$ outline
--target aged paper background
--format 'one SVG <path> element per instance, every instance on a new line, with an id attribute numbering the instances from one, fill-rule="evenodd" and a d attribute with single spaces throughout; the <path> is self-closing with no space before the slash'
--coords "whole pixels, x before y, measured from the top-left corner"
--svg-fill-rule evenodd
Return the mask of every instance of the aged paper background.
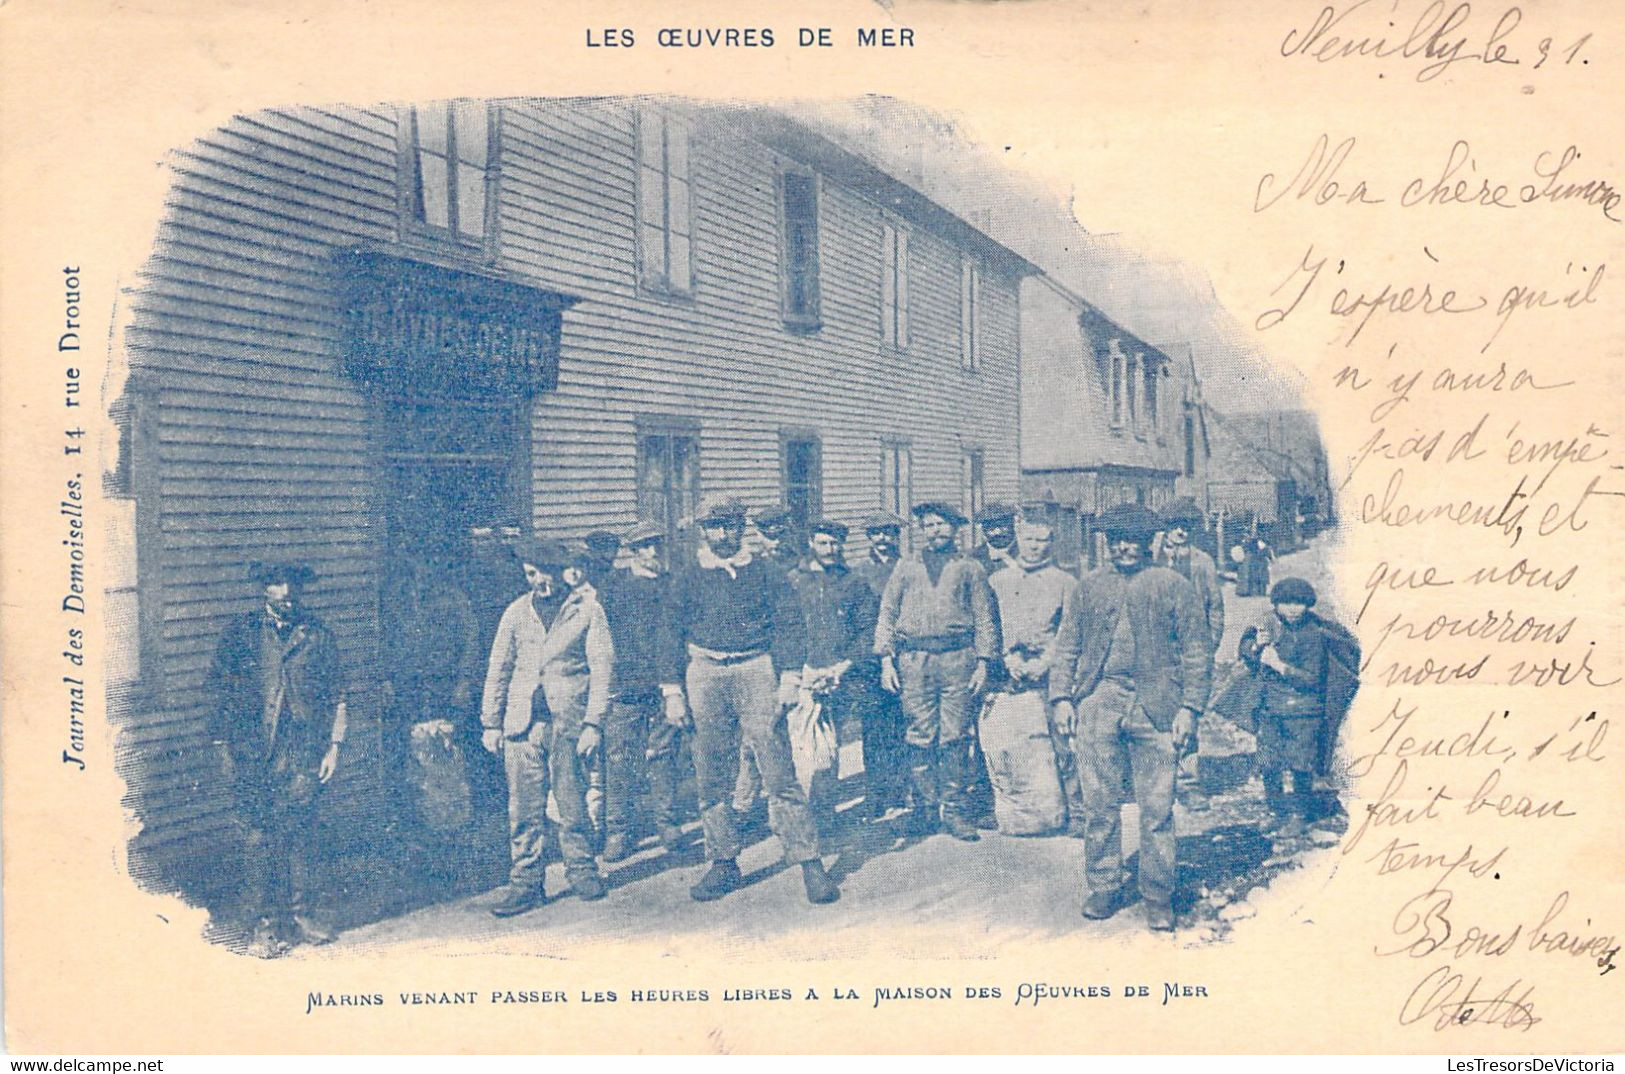
<path id="1" fill-rule="evenodd" d="M 1463 200 L 1504 183 L 1509 202 L 1578 147 L 1558 182 L 1625 184 L 1621 98 L 1625 8 L 1615 4 L 1435 5 L 1436 55 L 1287 56 L 1323 15 L 1320 2 L 1198 3 L 709 5 L 683 12 L 626 4 L 430 3 L 54 4 L 14 0 L 0 7 L 0 86 L 3 90 L 5 972 L 8 1046 L 15 1051 L 964 1050 L 1557 1052 L 1619 1050 L 1622 804 L 1616 682 L 1621 674 L 1620 475 L 1622 202 L 1604 188 L 1509 207 L 1400 202 L 1409 183 L 1431 190 L 1458 139 L 1471 145 Z M 1358 610 L 1375 574 L 1385 577 L 1358 626 L 1371 663 L 1345 742 L 1365 764 L 1344 846 L 1321 852 L 1219 945 L 1149 936 L 987 935 L 959 920 L 897 920 L 871 943 L 826 944 L 811 914 L 767 942 L 723 948 L 694 933 L 524 958 L 413 943 L 352 957 L 253 962 L 200 939 L 203 912 L 141 891 L 120 869 L 126 830 L 109 729 L 93 701 L 87 770 L 60 763 L 65 713 L 59 495 L 69 476 L 63 429 L 93 413 L 114 294 L 147 255 L 166 182 L 163 154 L 237 113 L 287 103 L 638 92 L 773 98 L 890 94 L 958 117 L 962 132 L 1073 199 L 1085 227 L 1207 272 L 1217 297 L 1277 360 L 1302 372 L 1336 471 L 1363 457 L 1344 491 L 1339 605 Z M 817 988 L 821 1002 L 373 1008 L 305 1014 L 306 993 L 521 988 L 583 989 L 772 987 Z M 1333 5 L 1345 20 L 1311 45 L 1388 36 L 1390 54 L 1431 11 L 1423 0 Z M 651 39 L 662 25 L 774 26 L 780 44 L 767 50 L 662 50 Z M 1400 758 L 1391 712 L 1414 709 L 1403 736 L 1452 742 L 1496 714 L 1492 732 L 1518 755 Z M 1355 140 L 1326 205 L 1289 183 L 1320 136 Z M 1018 984 L 1151 984 L 1152 998 L 1013 1003 Z M 59 355 L 65 265 L 82 269 L 82 362 Z M 1396 523 L 1396 512 L 1471 500 L 1503 524 Z M 1505 362 L 1504 391 L 1430 391 L 1441 369 L 1493 372 Z M 951 1002 L 869 1004 L 875 985 L 951 985 Z M 913 49 L 857 49 L 856 26 L 912 26 Z M 1560 642 L 1484 622 L 1490 613 L 1572 626 Z M 586 49 L 587 28 L 636 26 L 636 49 Z M 84 411 L 63 409 L 64 366 L 83 364 Z M 796 49 L 796 26 L 831 26 L 838 48 Z M 1210 999 L 1160 1003 L 1161 983 L 1204 984 Z M 1412 868 L 1379 852 L 1394 839 L 1441 864 Z M 1467 580 L 1480 567 L 1505 572 L 1522 560 L 1540 576 Z M 106 564 L 113 535 L 93 526 L 93 564 Z M 1405 400 L 1390 405 L 1394 378 L 1421 371 Z M 1557 661 L 1544 685 L 1508 681 Z M 959 998 L 981 984 L 1002 989 L 998 1001 Z M 835 986 L 857 989 L 864 1002 L 828 1002 Z M 1474 677 L 1426 672 L 1478 663 Z M 93 666 L 113 659 L 90 633 Z M 1361 179 L 1373 204 L 1347 204 Z"/>

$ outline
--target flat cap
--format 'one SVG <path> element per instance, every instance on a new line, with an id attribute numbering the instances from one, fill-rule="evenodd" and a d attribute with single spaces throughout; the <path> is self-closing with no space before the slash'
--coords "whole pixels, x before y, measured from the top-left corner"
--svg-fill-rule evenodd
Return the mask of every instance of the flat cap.
<path id="1" fill-rule="evenodd" d="M 793 514 L 789 508 L 783 505 L 772 505 L 761 509 L 754 514 L 753 519 L 758 528 L 765 527 L 780 527 L 788 525 L 793 519 Z"/>
<path id="2" fill-rule="evenodd" d="M 589 533 L 583 538 L 583 542 L 590 553 L 602 559 L 615 557 L 621 545 L 621 538 L 612 532 L 600 530 Z"/>
<path id="3" fill-rule="evenodd" d="M 981 510 L 977 511 L 975 517 L 976 522 L 980 524 L 1007 519 L 1013 519 L 1017 513 L 1016 508 L 1010 504 L 996 501 L 984 505 Z"/>
<path id="4" fill-rule="evenodd" d="M 1103 512 L 1096 523 L 1096 528 L 1111 538 L 1145 541 L 1149 540 L 1164 527 L 1161 519 L 1146 507 L 1136 504 L 1117 504 Z"/>
<path id="5" fill-rule="evenodd" d="M 838 541 L 844 541 L 848 538 L 849 528 L 846 524 L 827 518 L 820 518 L 809 525 L 808 529 L 809 535 L 822 533 L 833 537 Z"/>
<path id="6" fill-rule="evenodd" d="M 626 533 L 622 539 L 626 547 L 631 548 L 653 541 L 665 540 L 665 532 L 660 525 L 650 522 L 641 522 Z"/>
<path id="7" fill-rule="evenodd" d="M 743 523 L 747 514 L 746 506 L 737 499 L 724 498 L 707 501 L 695 519 L 696 524 L 703 525 L 710 523 Z"/>
<path id="8" fill-rule="evenodd" d="M 927 501 L 914 506 L 910 512 L 917 518 L 922 518 L 927 515 L 936 515 L 957 526 L 963 526 L 968 520 L 957 508 L 945 502 L 939 501 Z"/>
<path id="9" fill-rule="evenodd" d="M 901 530 L 905 522 L 900 516 L 887 512 L 877 512 L 869 515 L 863 520 L 863 527 L 865 531 L 875 531 L 889 529 Z"/>
<path id="10" fill-rule="evenodd" d="M 1270 588 L 1269 599 L 1273 605 L 1285 603 L 1313 606 L 1317 601 L 1317 595 L 1312 585 L 1304 579 L 1296 577 L 1288 577 L 1279 580 Z"/>
<path id="11" fill-rule="evenodd" d="M 310 584 L 316 580 L 316 572 L 305 563 L 294 561 L 253 561 L 249 566 L 251 576 L 259 585 L 270 585 L 284 583 L 301 586 Z"/>
<path id="12" fill-rule="evenodd" d="M 579 552 L 573 550 L 561 540 L 544 538 L 522 538 L 514 542 L 511 552 L 520 563 L 541 567 L 562 567 L 575 563 L 579 557 Z"/>
<path id="13" fill-rule="evenodd" d="M 1180 497 L 1171 501 L 1163 507 L 1159 513 L 1162 520 L 1169 525 L 1178 525 L 1188 528 L 1193 525 L 1205 525 L 1206 513 L 1192 497 Z"/>

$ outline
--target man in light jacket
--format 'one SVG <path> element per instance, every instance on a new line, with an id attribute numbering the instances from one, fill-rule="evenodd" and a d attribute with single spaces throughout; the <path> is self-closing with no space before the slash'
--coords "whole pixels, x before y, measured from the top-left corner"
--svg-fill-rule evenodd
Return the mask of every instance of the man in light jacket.
<path id="1" fill-rule="evenodd" d="M 1207 626 L 1191 583 L 1174 571 L 1151 563 L 1151 543 L 1162 522 L 1145 507 L 1122 503 L 1103 513 L 1097 526 L 1107 537 L 1110 563 L 1082 577 L 1066 597 L 1048 684 L 1054 725 L 1074 729 L 1085 810 L 1085 868 L 1089 891 L 1082 913 L 1091 920 L 1108 918 L 1124 904 L 1120 801 L 1125 775 L 1131 781 L 1140 821 L 1139 886 L 1150 928 L 1169 931 L 1175 926 L 1171 903 L 1176 871 L 1173 807 L 1175 766 L 1179 756 L 1194 744 L 1197 722 L 1209 699 L 1212 654 Z"/>
<path id="2" fill-rule="evenodd" d="M 601 744 L 601 729 L 609 701 L 614 654 L 608 623 L 590 585 L 569 593 L 561 578 L 574 553 L 559 541 L 522 540 L 513 550 L 523 569 L 530 590 L 507 607 L 496 632 L 486 678 L 482 706 L 483 746 L 503 759 L 508 784 L 511 863 L 508 891 L 490 911 L 500 918 L 524 913 L 544 903 L 544 847 L 549 783 L 560 815 L 559 843 L 572 893 L 586 902 L 602 898 L 607 891 L 594 859 L 586 799 L 589 768 Z"/>

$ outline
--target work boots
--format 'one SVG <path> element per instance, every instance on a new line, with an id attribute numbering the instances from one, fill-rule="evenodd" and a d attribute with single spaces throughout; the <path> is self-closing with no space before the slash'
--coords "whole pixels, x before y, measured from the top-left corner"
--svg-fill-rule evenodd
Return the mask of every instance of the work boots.
<path id="1" fill-rule="evenodd" d="M 977 825 L 969 814 L 968 790 L 973 774 L 973 759 L 964 741 L 939 746 L 937 756 L 939 773 L 942 777 L 943 821 L 949 832 L 956 839 L 966 842 L 974 842 L 980 839 Z"/>
<path id="2" fill-rule="evenodd" d="M 841 894 L 835 882 L 828 874 L 821 861 L 816 858 L 802 863 L 805 890 L 808 901 L 814 904 L 826 904 L 836 902 Z"/>

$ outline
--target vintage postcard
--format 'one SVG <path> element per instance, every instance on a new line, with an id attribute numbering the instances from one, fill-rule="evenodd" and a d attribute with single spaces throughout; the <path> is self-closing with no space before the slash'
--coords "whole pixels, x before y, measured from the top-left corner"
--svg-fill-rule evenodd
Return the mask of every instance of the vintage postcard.
<path id="1" fill-rule="evenodd" d="M 7 1048 L 15 1052 L 1375 1052 L 1568 1055 L 1619 1052 L 1625 852 L 1621 852 L 1622 474 L 1625 9 L 1608 4 L 1289 0 L 1239 5 L 888 0 L 803 4 L 9 2 L 0 7 L 4 456 L 4 955 Z"/>

